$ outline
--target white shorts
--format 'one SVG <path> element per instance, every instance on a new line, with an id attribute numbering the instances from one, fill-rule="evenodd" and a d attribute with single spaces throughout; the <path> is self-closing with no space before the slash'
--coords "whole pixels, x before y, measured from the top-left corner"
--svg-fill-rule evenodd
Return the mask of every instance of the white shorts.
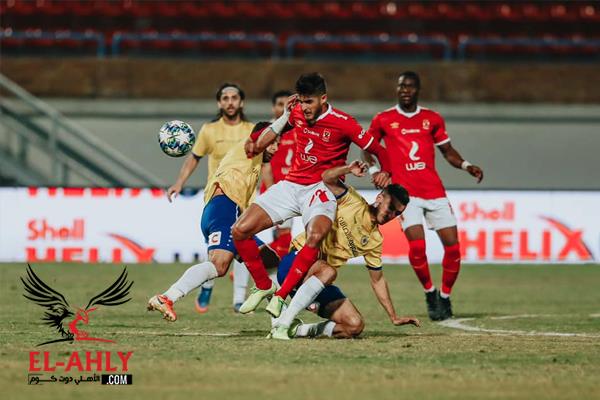
<path id="1" fill-rule="evenodd" d="M 457 225 L 457 221 L 449 201 L 446 197 L 434 199 L 424 199 L 410 196 L 410 200 L 406 208 L 400 217 L 402 226 L 404 230 L 409 227 L 415 225 L 423 225 L 423 218 L 425 219 L 428 229 L 437 230 Z"/>
<path id="2" fill-rule="evenodd" d="M 281 229 L 292 229 L 293 225 L 293 219 L 291 218 L 287 220 L 282 222 L 281 224 L 276 225 L 276 228 Z"/>
<path id="3" fill-rule="evenodd" d="M 333 221 L 335 220 L 337 203 L 335 197 L 331 191 L 327 188 L 323 182 L 319 182 L 311 185 L 301 185 L 283 180 L 268 188 L 268 190 L 257 197 L 255 203 L 265 210 L 272 220 L 274 224 L 280 224 L 284 221 L 296 216 L 302 216 L 303 225 L 306 226 L 310 220 L 316 216 L 321 215 L 325 216 Z"/>

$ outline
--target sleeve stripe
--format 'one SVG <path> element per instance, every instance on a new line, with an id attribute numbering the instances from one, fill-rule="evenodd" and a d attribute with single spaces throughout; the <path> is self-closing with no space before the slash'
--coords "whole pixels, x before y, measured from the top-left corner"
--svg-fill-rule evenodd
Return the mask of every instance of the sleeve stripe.
<path id="1" fill-rule="evenodd" d="M 448 138 L 439 142 L 435 143 L 436 146 L 439 146 L 448 142 L 450 142 L 450 138 L 448 136 Z"/>
<path id="2" fill-rule="evenodd" d="M 382 270 L 383 268 L 382 266 L 378 267 L 374 267 L 367 265 L 366 264 L 366 268 L 369 270 L 376 271 Z"/>
<path id="3" fill-rule="evenodd" d="M 369 141 L 362 149 L 365 150 L 371 145 L 374 140 L 374 137 L 371 137 L 371 139 Z"/>

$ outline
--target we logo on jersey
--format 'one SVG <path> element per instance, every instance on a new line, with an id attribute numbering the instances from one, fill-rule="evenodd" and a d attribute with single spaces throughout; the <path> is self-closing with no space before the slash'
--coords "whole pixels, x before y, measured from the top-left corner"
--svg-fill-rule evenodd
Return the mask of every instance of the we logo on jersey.
<path id="1" fill-rule="evenodd" d="M 308 162 L 312 164 L 316 164 L 318 160 L 316 156 L 314 155 L 309 154 L 311 150 L 314 146 L 314 142 L 310 138 L 309 141 L 305 147 L 304 149 L 304 153 L 300 153 L 299 155 L 301 160 Z"/>
<path id="2" fill-rule="evenodd" d="M 421 161 L 419 161 L 421 156 L 417 156 L 417 153 L 419 149 L 419 144 L 415 141 L 411 141 L 412 146 L 409 152 L 409 157 L 412 161 L 416 161 L 418 162 L 414 162 L 405 164 L 405 167 L 407 171 L 409 171 L 422 170 L 426 168 L 426 163 Z"/>

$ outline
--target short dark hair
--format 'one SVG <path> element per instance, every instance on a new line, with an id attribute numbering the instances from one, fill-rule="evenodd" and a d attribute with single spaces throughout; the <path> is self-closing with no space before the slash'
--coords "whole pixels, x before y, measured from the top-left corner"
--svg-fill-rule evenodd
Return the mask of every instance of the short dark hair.
<path id="1" fill-rule="evenodd" d="M 292 92 L 288 90 L 279 90 L 273 94 L 271 100 L 272 100 L 272 104 L 275 105 L 278 98 L 283 97 L 290 97 L 292 94 Z"/>
<path id="2" fill-rule="evenodd" d="M 221 85 L 218 89 L 216 93 L 216 101 L 220 101 L 224 89 L 230 87 L 235 88 L 239 93 L 241 100 L 245 100 L 245 93 L 238 84 L 226 82 Z"/>
<path id="3" fill-rule="evenodd" d="M 420 77 L 416 72 L 412 71 L 405 71 L 399 75 L 399 78 L 402 77 L 408 78 L 414 80 L 418 89 L 419 88 L 421 87 Z"/>
<path id="4" fill-rule="evenodd" d="M 405 206 L 409 203 L 409 195 L 407 190 L 402 186 L 398 184 L 390 184 L 384 188 L 383 192 L 385 192 Z"/>
<path id="5" fill-rule="evenodd" d="M 251 133 L 254 133 L 260 131 L 269 126 L 270 126 L 271 123 L 266 121 L 259 121 L 261 122 L 257 122 L 253 128 Z"/>
<path id="6" fill-rule="evenodd" d="M 305 95 L 309 96 L 316 95 L 321 95 L 326 94 L 327 91 L 324 77 L 320 74 L 316 72 L 311 73 L 302 74 L 296 82 L 295 87 L 296 93 L 300 95 Z"/>

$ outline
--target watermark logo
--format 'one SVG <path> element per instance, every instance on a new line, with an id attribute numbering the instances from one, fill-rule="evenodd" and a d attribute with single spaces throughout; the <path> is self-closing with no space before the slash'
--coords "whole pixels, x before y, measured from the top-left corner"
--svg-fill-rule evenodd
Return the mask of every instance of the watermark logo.
<path id="1" fill-rule="evenodd" d="M 26 293 L 24 297 L 44 308 L 44 315 L 42 319 L 44 323 L 57 331 L 61 338 L 44 342 L 37 345 L 38 346 L 59 342 L 87 341 L 110 342 L 114 343 L 114 341 L 97 337 L 90 337 L 88 333 L 80 329 L 82 324 L 87 325 L 90 319 L 90 314 L 98 309 L 98 306 L 115 306 L 123 304 L 132 299 L 127 297 L 134 281 L 128 281 L 128 275 L 125 267 L 121 274 L 109 287 L 90 299 L 85 308 L 72 308 L 62 294 L 52 288 L 37 276 L 28 263 L 27 274 L 25 278 L 21 277 Z M 68 320 L 72 317 L 74 317 L 69 323 Z"/>

